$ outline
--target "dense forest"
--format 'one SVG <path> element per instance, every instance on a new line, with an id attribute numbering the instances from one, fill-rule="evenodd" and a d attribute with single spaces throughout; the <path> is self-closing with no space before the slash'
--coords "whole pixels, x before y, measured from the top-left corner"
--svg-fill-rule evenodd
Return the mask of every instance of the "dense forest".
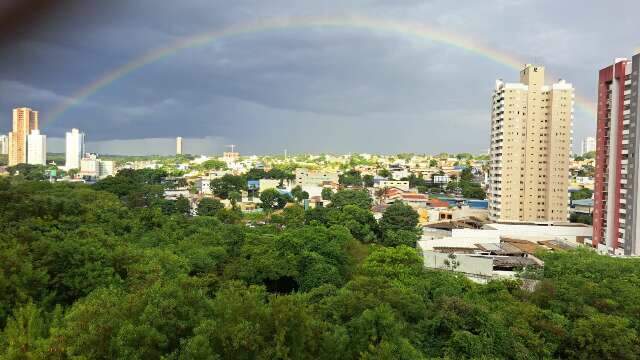
<path id="1" fill-rule="evenodd" d="M 535 290 L 523 290 L 519 281 L 499 281 L 479 285 L 451 272 L 425 270 L 414 243 L 418 233 L 412 212 L 401 205 L 391 207 L 380 221 L 375 221 L 361 192 L 337 192 L 333 207 L 306 211 L 295 205 L 271 213 L 259 222 L 233 209 L 224 209 L 214 201 L 203 202 L 199 216 L 193 216 L 185 204 L 162 199 L 163 175 L 147 171 L 130 171 L 94 185 L 39 182 L 13 177 L 0 178 L 0 359 L 382 359 L 483 358 L 528 359 L 551 358 L 596 359 L 635 359 L 640 355 L 640 260 L 604 257 L 587 250 L 541 254 L 546 263 Z"/>

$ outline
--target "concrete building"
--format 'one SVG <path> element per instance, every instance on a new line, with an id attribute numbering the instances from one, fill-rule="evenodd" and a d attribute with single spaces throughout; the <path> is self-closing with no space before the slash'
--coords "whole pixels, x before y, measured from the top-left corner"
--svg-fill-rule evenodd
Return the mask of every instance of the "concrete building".
<path id="1" fill-rule="evenodd" d="M 107 161 L 99 159 L 96 154 L 88 154 L 80 160 L 80 170 L 79 174 L 83 177 L 88 177 L 97 179 L 101 179 L 115 174 L 115 165 L 113 161 Z"/>
<path id="2" fill-rule="evenodd" d="M 639 94 L 638 86 L 640 66 L 640 54 L 636 54 L 631 60 L 623 59 L 616 59 L 613 64 L 599 71 L 598 97 L 597 140 L 593 219 L 593 246 L 604 252 L 613 254 L 640 255 L 640 223 L 638 219 L 640 207 L 640 196 L 636 196 L 640 188 L 640 175 L 638 171 L 640 160 L 637 147 L 640 136 L 640 114 L 638 110 Z"/>
<path id="3" fill-rule="evenodd" d="M 385 188 L 396 188 L 405 191 L 409 191 L 409 181 L 391 180 L 381 180 L 378 186 L 376 187 Z"/>
<path id="4" fill-rule="evenodd" d="M 81 160 L 85 154 L 85 134 L 75 128 L 70 131 L 66 133 L 65 150 L 65 167 L 67 170 L 74 169 L 80 169 L 81 165 Z"/>
<path id="5" fill-rule="evenodd" d="M 295 185 L 306 186 L 321 186 L 333 183 L 337 184 L 339 181 L 339 177 L 337 173 L 333 172 L 318 170 L 311 170 L 303 168 L 298 168 L 295 172 Z"/>
<path id="6" fill-rule="evenodd" d="M 485 224 L 481 229 L 455 228 L 445 234 L 425 227 L 422 238 L 418 241 L 417 248 L 422 253 L 425 267 L 462 272 L 470 279 L 479 282 L 484 282 L 498 278 L 512 278 L 517 276 L 517 270 L 527 267 L 542 267 L 542 262 L 533 255 L 539 250 L 562 250 L 573 249 L 586 242 L 590 242 L 592 227 L 583 224 L 551 225 L 542 225 L 537 223 L 501 224 Z"/>
<path id="7" fill-rule="evenodd" d="M 35 129 L 30 132 L 27 138 L 27 163 L 33 165 L 46 165 L 47 148 L 46 141 L 46 135 L 42 135 L 39 130 Z"/>
<path id="8" fill-rule="evenodd" d="M 587 137 L 582 141 L 581 148 L 581 155 L 585 155 L 587 153 L 596 151 L 596 139 L 593 137 Z"/>
<path id="9" fill-rule="evenodd" d="M 115 163 L 114 161 L 104 160 L 100 160 L 98 164 L 98 178 L 104 178 L 106 177 L 115 175 Z"/>
<path id="10" fill-rule="evenodd" d="M 229 164 L 238 162 L 240 159 L 240 154 L 241 153 L 232 151 L 230 152 L 223 152 L 223 161 L 224 161 Z"/>
<path id="11" fill-rule="evenodd" d="M 506 83 L 501 80 L 497 80 L 493 96 L 493 102 L 488 199 L 489 203 L 490 218 L 495 221 L 568 221 L 568 199 L 569 172 L 572 134 L 574 91 L 572 85 L 562 80 L 551 85 L 544 85 L 544 67 L 527 64 L 520 73 L 520 83 Z"/>
<path id="12" fill-rule="evenodd" d="M 28 108 L 17 108 L 13 110 L 13 117 L 12 130 L 8 136 L 9 140 L 8 147 L 8 165 L 11 166 L 23 163 L 27 163 L 27 137 L 31 131 L 39 129 L 38 124 L 38 112 Z"/>
<path id="13" fill-rule="evenodd" d="M 183 154 L 183 138 L 181 137 L 177 137 L 176 140 L 176 155 L 180 155 Z"/>
<path id="14" fill-rule="evenodd" d="M 7 135 L 0 135 L 0 154 L 2 155 L 6 155 L 8 154 L 9 140 Z"/>

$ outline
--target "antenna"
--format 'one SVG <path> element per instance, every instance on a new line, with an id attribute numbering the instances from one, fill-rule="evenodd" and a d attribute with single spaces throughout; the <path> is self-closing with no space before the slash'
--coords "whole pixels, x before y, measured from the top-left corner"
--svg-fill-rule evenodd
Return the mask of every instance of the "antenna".
<path id="1" fill-rule="evenodd" d="M 224 146 L 229 147 L 231 148 L 231 152 L 233 153 L 236 145 L 234 144 L 229 144 L 231 145 L 226 145 Z"/>

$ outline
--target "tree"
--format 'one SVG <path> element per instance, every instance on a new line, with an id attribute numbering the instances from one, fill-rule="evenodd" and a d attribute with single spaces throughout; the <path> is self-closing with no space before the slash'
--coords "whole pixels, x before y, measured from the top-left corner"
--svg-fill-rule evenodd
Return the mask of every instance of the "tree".
<path id="1" fill-rule="evenodd" d="M 368 174 L 362 176 L 362 180 L 364 184 L 364 186 L 370 188 L 374 186 L 374 178 L 372 175 Z"/>
<path id="2" fill-rule="evenodd" d="M 383 244 L 388 246 L 409 245 L 415 246 L 416 241 L 420 238 L 421 232 L 418 227 L 419 219 L 418 213 L 409 206 L 397 200 L 387 208 L 379 222 L 380 230 Z"/>
<path id="3" fill-rule="evenodd" d="M 179 196 L 175 203 L 176 211 L 179 214 L 186 215 L 190 215 L 191 213 L 191 208 L 190 201 L 186 198 L 183 196 Z"/>
<path id="4" fill-rule="evenodd" d="M 224 206 L 219 200 L 210 198 L 202 198 L 198 203 L 197 210 L 197 214 L 201 216 L 216 216 L 220 211 L 224 209 Z"/>
<path id="5" fill-rule="evenodd" d="M 392 175 L 390 171 L 388 169 L 384 168 L 378 171 L 378 175 L 385 178 L 390 178 Z"/>
<path id="6" fill-rule="evenodd" d="M 592 197 L 593 191 L 587 188 L 583 188 L 576 191 L 573 191 L 569 194 L 571 194 L 571 200 L 591 199 Z"/>
<path id="7" fill-rule="evenodd" d="M 0 333 L 0 348 L 4 348 L 0 351 L 0 355 L 6 354 L 6 359 L 26 359 L 37 358 L 36 355 L 43 342 L 48 336 L 48 329 L 46 321 L 40 309 L 30 302 L 25 305 L 16 309 L 13 315 L 8 321 L 4 331 Z"/>
<path id="8" fill-rule="evenodd" d="M 363 180 L 361 176 L 360 172 L 359 172 L 355 170 L 349 170 L 339 176 L 339 184 L 344 186 L 348 186 L 361 187 L 363 183 Z"/>
<path id="9" fill-rule="evenodd" d="M 222 170 L 227 169 L 227 166 L 225 162 L 219 160 L 213 159 L 209 159 L 211 160 L 204 161 L 201 165 L 200 163 L 200 168 L 207 171 L 210 170 Z"/>
<path id="10" fill-rule="evenodd" d="M 71 169 L 67 170 L 67 175 L 71 178 L 73 179 L 76 178 L 79 173 L 79 169 Z"/>
<path id="11" fill-rule="evenodd" d="M 303 199 L 303 191 L 300 185 L 298 185 L 291 189 L 291 194 L 296 201 L 301 202 Z"/>
<path id="12" fill-rule="evenodd" d="M 636 330 L 634 330 L 628 320 L 614 316 L 603 314 L 595 314 L 587 318 L 577 320 L 574 327 L 571 332 L 569 340 L 570 344 L 566 350 L 568 358 L 585 359 L 629 359 L 636 358 L 640 351 L 639 338 Z"/>
<path id="13" fill-rule="evenodd" d="M 242 201 L 242 196 L 240 192 L 238 191 L 230 191 L 228 195 L 228 199 L 230 200 L 232 207 L 235 207 L 237 203 Z"/>
<path id="14" fill-rule="evenodd" d="M 321 196 L 323 200 L 331 200 L 333 195 L 333 190 L 330 188 L 329 188 L 326 187 L 321 190 Z"/>
<path id="15" fill-rule="evenodd" d="M 228 199 L 230 192 L 240 192 L 247 189 L 247 183 L 246 179 L 242 176 L 238 176 L 227 174 L 219 178 L 215 179 L 211 181 L 210 186 L 214 194 L 215 195 L 223 199 Z"/>
<path id="16" fill-rule="evenodd" d="M 354 238 L 364 243 L 372 243 L 376 241 L 377 223 L 370 210 L 362 208 L 356 205 L 346 205 L 341 208 L 330 208 L 326 215 L 328 225 L 341 225 L 347 227 Z"/>
<path id="17" fill-rule="evenodd" d="M 38 181 L 44 180 L 48 177 L 45 176 L 45 170 L 44 166 L 40 165 L 22 164 L 11 166 L 6 169 L 10 174 L 14 176 L 19 175 L 27 180 Z"/>
<path id="18" fill-rule="evenodd" d="M 435 159 L 431 159 L 429 162 L 429 167 L 434 168 L 432 167 L 437 167 L 438 165 L 438 161 Z"/>
<path id="19" fill-rule="evenodd" d="M 372 204 L 372 200 L 369 194 L 366 190 L 355 190 L 348 189 L 344 190 L 340 190 L 334 194 L 333 193 L 331 206 L 333 207 L 340 208 L 347 205 L 355 205 L 360 207 L 364 209 L 370 209 Z"/>
<path id="20" fill-rule="evenodd" d="M 282 209 L 287 203 L 290 198 L 286 195 L 282 194 L 275 189 L 269 189 L 262 191 L 260 195 L 260 199 L 262 203 L 262 208 L 268 211 L 278 209 Z"/>
<path id="21" fill-rule="evenodd" d="M 486 195 L 486 193 L 479 183 L 472 183 L 466 182 L 468 183 L 461 183 L 462 189 L 462 193 L 463 197 L 467 198 L 476 199 L 485 199 Z"/>

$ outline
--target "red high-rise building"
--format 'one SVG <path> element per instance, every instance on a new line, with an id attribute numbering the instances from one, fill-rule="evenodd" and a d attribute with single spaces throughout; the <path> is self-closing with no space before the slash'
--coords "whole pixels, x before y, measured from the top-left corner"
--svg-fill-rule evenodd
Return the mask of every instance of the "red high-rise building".
<path id="1" fill-rule="evenodd" d="M 640 64 L 640 54 L 633 57 L 632 61 L 625 59 L 617 59 L 613 64 L 599 71 L 596 152 L 593 222 L 593 246 L 612 254 L 636 255 L 640 253 L 640 243 L 635 235 L 640 234 L 637 210 L 640 208 L 636 194 L 640 186 L 640 177 L 637 170 L 639 166 L 636 141 L 640 139 L 638 123 L 638 68 Z"/>

